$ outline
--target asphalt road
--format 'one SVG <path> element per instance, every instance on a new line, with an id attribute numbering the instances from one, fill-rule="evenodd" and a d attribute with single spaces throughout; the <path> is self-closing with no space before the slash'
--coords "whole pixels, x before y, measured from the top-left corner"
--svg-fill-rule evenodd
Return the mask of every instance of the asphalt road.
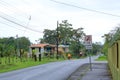
<path id="1" fill-rule="evenodd" d="M 0 73 L 0 80 L 65 80 L 79 67 L 83 64 L 85 63 L 89 63 L 89 58 L 84 58 L 86 59 L 72 60 L 68 60 L 60 62 L 54 62 L 50 63 L 37 66 L 27 68 L 23 69 L 10 72 L 4 73 Z M 95 58 L 97 57 L 92 57 L 92 60 Z"/>

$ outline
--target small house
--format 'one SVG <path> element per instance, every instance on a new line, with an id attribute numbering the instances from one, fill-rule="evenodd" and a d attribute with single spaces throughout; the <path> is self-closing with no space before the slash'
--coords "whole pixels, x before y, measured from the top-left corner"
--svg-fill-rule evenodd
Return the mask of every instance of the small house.
<path id="1" fill-rule="evenodd" d="M 59 44 L 58 49 L 63 51 L 64 53 L 69 52 L 69 45 L 60 45 Z"/>
<path id="2" fill-rule="evenodd" d="M 30 47 L 30 53 L 31 55 L 33 50 L 34 50 L 37 57 L 38 57 L 38 56 L 40 53 L 43 58 L 44 54 L 45 53 L 54 53 L 55 49 L 56 46 L 51 44 L 32 44 Z"/>

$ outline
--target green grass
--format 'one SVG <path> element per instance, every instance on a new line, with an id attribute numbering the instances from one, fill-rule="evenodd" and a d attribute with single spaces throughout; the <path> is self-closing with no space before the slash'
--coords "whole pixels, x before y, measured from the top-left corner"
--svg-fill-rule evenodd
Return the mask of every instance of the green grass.
<path id="1" fill-rule="evenodd" d="M 32 60 L 27 61 L 23 62 L 20 62 L 20 61 L 8 64 L 0 64 L 0 73 L 7 72 L 20 69 L 29 67 L 38 65 L 47 63 L 52 62 L 58 61 L 62 61 L 64 59 L 55 60 L 57 59 L 51 59 L 45 58 L 43 59 L 41 60 L 43 61 L 36 61 L 36 62 Z"/>
<path id="2" fill-rule="evenodd" d="M 97 57 L 99 58 L 95 60 L 97 61 L 107 61 L 107 56 L 101 56 L 99 57 Z"/>

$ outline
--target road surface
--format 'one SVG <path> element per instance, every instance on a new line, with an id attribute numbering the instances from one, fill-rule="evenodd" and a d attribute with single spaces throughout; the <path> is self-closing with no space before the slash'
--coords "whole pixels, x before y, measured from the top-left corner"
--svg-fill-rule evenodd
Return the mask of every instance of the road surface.
<path id="1" fill-rule="evenodd" d="M 5 73 L 0 73 L 0 80 L 65 80 L 79 67 L 83 64 L 85 63 L 89 63 L 89 58 L 84 58 L 86 59 L 72 60 L 68 60 L 60 62 L 54 62 L 50 63 L 37 66 L 27 68 L 19 70 L 9 72 Z M 92 57 L 92 62 L 94 59 L 95 58 L 97 57 Z"/>

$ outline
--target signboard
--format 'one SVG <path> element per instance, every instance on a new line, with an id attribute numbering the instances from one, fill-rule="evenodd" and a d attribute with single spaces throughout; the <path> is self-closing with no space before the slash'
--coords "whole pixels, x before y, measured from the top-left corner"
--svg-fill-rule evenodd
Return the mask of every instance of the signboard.
<path id="1" fill-rule="evenodd" d="M 87 48 L 85 49 L 92 49 L 92 46 L 88 45 L 84 46 Z"/>
<path id="2" fill-rule="evenodd" d="M 92 35 L 86 35 L 84 40 L 86 49 L 88 49 L 89 53 L 89 57 L 90 69 L 92 72 L 92 65 L 91 60 L 90 49 L 92 49 Z"/>
<path id="3" fill-rule="evenodd" d="M 92 49 L 92 35 L 86 35 L 85 37 L 85 41 L 84 39 L 86 49 Z"/>

